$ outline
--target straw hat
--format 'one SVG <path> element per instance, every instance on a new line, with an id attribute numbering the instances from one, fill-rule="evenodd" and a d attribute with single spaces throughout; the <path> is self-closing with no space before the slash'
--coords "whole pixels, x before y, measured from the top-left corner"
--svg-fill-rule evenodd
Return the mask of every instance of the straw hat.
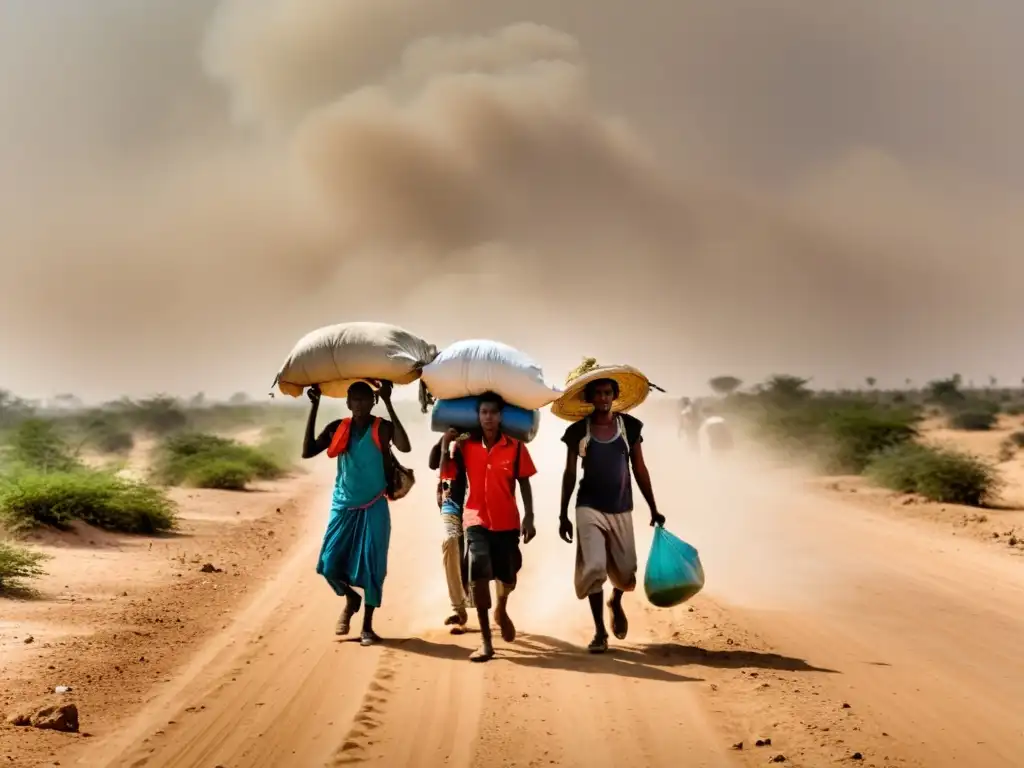
<path id="1" fill-rule="evenodd" d="M 593 406 L 584 400 L 586 386 L 591 382 L 602 379 L 610 379 L 616 382 L 619 388 L 619 395 L 613 403 L 612 411 L 616 413 L 628 412 L 638 406 L 646 400 L 652 386 L 646 376 L 633 367 L 626 365 L 599 366 L 594 358 L 588 358 L 567 376 L 565 390 L 561 397 L 552 404 L 551 411 L 554 415 L 569 421 L 577 421 L 593 413 Z"/>

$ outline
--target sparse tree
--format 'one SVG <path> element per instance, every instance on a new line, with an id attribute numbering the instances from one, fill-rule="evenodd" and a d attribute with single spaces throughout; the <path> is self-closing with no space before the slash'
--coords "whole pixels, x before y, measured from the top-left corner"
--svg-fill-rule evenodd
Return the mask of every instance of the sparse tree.
<path id="1" fill-rule="evenodd" d="M 927 385 L 927 399 L 931 402 L 937 403 L 943 405 L 953 405 L 964 401 L 966 397 L 960 388 L 961 378 L 959 374 L 954 374 L 951 378 L 932 381 Z"/>
<path id="2" fill-rule="evenodd" d="M 813 393 L 806 386 L 811 380 L 787 374 L 776 374 L 769 378 L 762 386 L 762 391 L 774 400 L 781 402 L 791 402 L 805 399 Z"/>
<path id="3" fill-rule="evenodd" d="M 734 392 L 741 386 L 742 382 L 739 378 L 732 376 L 725 375 L 713 378 L 709 381 L 709 385 L 714 392 L 721 396 L 726 396 Z"/>
<path id="4" fill-rule="evenodd" d="M 877 382 L 877 378 L 869 376 L 865 380 L 867 384 L 870 389 L 874 389 Z"/>
<path id="5" fill-rule="evenodd" d="M 229 404 L 234 406 L 243 405 L 249 402 L 249 397 L 247 393 L 243 392 L 237 392 L 231 396 L 228 401 Z"/>
<path id="6" fill-rule="evenodd" d="M 0 389 L 0 428 L 6 428 L 17 424 L 32 416 L 34 410 L 28 402 L 14 395 L 10 392 L 6 390 Z"/>

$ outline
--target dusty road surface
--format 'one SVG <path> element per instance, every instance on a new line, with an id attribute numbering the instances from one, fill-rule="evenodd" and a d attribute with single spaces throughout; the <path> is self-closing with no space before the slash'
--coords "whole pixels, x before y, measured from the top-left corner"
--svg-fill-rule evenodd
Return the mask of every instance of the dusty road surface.
<path id="1" fill-rule="evenodd" d="M 195 641 L 174 674 L 156 679 L 144 704 L 132 716 L 100 723 L 90 739 L 70 739 L 54 752 L 61 765 L 201 768 L 267 766 L 399 765 L 416 766 L 755 766 L 780 761 L 797 766 L 1018 766 L 1024 749 L 1024 666 L 1017 648 L 1024 633 L 1024 562 L 922 522 L 902 522 L 844 500 L 810 493 L 799 478 L 742 464 L 715 467 L 687 459 L 673 439 L 651 436 L 645 445 L 669 528 L 702 549 L 709 585 L 690 605 L 666 611 L 647 606 L 641 592 L 629 598 L 631 636 L 603 658 L 582 651 L 590 635 L 587 609 L 571 592 L 573 549 L 557 540 L 557 488 L 561 463 L 554 423 L 533 448 L 543 473 L 534 483 L 540 536 L 523 551 L 526 563 L 511 608 L 521 636 L 511 646 L 498 641 L 498 658 L 483 666 L 466 661 L 477 635 L 451 636 L 439 626 L 447 608 L 440 568 L 440 531 L 431 478 L 424 465 L 430 437 L 417 429 L 413 434 L 419 483 L 410 497 L 394 505 L 391 566 L 377 628 L 387 643 L 370 649 L 332 635 L 340 602 L 312 570 L 326 513 L 328 461 L 321 463 L 319 500 L 309 497 L 291 548 L 261 575 L 238 611 L 202 642 Z M 645 557 L 651 532 L 639 525 L 641 557 Z M 12 765 L 52 765 L 54 760 L 23 762 L 11 751 Z"/>

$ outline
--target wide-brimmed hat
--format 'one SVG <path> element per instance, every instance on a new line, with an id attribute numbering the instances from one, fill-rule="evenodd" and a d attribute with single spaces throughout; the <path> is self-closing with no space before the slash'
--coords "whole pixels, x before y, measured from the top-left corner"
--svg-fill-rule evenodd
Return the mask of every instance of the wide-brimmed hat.
<path id="1" fill-rule="evenodd" d="M 595 408 L 585 400 L 585 390 L 588 384 L 595 381 L 606 379 L 616 381 L 620 393 L 613 403 L 612 411 L 616 413 L 627 412 L 635 408 L 645 401 L 652 386 L 646 376 L 637 369 L 627 365 L 617 365 L 599 366 L 594 358 L 588 358 L 567 376 L 565 392 L 551 405 L 551 412 L 560 418 L 571 421 L 577 421 L 591 414 Z"/>

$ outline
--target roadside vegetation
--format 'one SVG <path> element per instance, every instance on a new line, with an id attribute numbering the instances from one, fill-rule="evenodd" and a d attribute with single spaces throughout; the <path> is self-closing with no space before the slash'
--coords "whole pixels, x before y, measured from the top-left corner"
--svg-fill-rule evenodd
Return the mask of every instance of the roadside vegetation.
<path id="1" fill-rule="evenodd" d="M 152 480 L 162 485 L 184 485 L 194 487 L 233 490 L 243 490 L 254 480 L 279 478 L 286 473 L 286 466 L 270 451 L 261 446 L 251 446 L 211 434 L 195 432 L 178 434 L 168 437 L 159 445 L 152 473 Z"/>
<path id="2" fill-rule="evenodd" d="M 43 563 L 49 558 L 45 554 L 31 550 L 8 541 L 0 540 L 0 596 L 16 596 L 25 592 L 29 589 L 28 582 L 45 574 Z"/>
<path id="3" fill-rule="evenodd" d="M 1001 415 L 1010 416 L 1024 412 L 1024 390 L 999 388 L 993 379 L 986 388 L 965 387 L 959 375 L 930 382 L 923 387 L 881 391 L 875 388 L 876 380 L 868 377 L 862 390 L 816 391 L 810 388 L 810 380 L 790 375 L 777 375 L 744 392 L 737 378 L 723 375 L 709 382 L 719 398 L 704 403 L 705 409 L 718 412 L 742 424 L 754 439 L 791 460 L 811 465 L 825 474 L 863 475 L 880 486 L 940 502 L 980 506 L 993 503 L 1001 485 L 996 466 L 980 457 L 921 443 L 923 421 L 930 419 L 953 430 L 986 431 L 996 427 Z M 1003 442 L 999 459 L 1008 461 L 1024 443 L 1024 431 L 1014 433 Z"/>
<path id="4" fill-rule="evenodd" d="M 47 556 L 12 539 L 42 528 L 66 530 L 77 522 L 112 531 L 142 535 L 158 535 L 176 530 L 176 507 L 165 486 L 174 485 L 242 490 L 255 480 L 278 478 L 287 472 L 298 449 L 305 410 L 290 403 L 257 404 L 240 394 L 223 403 L 210 403 L 201 394 L 187 401 L 163 396 L 137 400 L 127 398 L 88 408 L 72 395 L 63 395 L 42 406 L 0 389 L 0 593 L 11 594 L 25 589 L 27 583 L 43 574 Z M 120 471 L 139 439 L 157 441 L 150 479 L 144 482 L 128 478 Z M 249 445 L 227 436 L 255 430 L 263 434 L 259 444 Z"/>

